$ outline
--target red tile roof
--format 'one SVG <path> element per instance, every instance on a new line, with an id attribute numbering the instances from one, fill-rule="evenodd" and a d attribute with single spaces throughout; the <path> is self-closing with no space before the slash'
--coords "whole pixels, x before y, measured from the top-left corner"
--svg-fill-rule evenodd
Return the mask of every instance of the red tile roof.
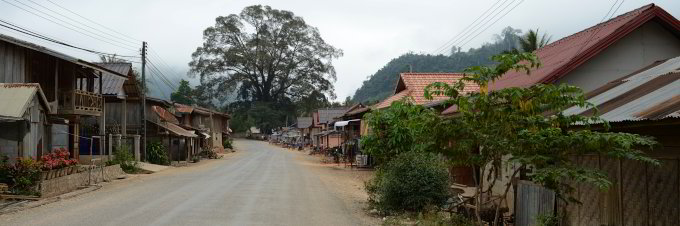
<path id="1" fill-rule="evenodd" d="M 421 105 L 434 101 L 447 100 L 448 96 L 433 96 L 433 100 L 429 100 L 425 98 L 424 91 L 425 87 L 436 82 L 441 82 L 451 84 L 458 81 L 464 75 L 461 73 L 402 73 L 395 89 L 395 94 L 389 97 L 385 100 L 376 105 L 377 109 L 388 107 L 390 106 L 392 102 L 403 99 L 405 97 L 414 103 L 414 104 Z M 465 92 L 474 92 L 479 90 L 479 87 L 473 83 L 468 83 L 464 89 Z"/>
<path id="2" fill-rule="evenodd" d="M 541 67 L 531 72 L 531 75 L 521 72 L 509 72 L 500 79 L 494 82 L 490 88 L 494 90 L 510 87 L 526 87 L 540 83 L 550 83 L 555 81 L 565 75 L 602 51 L 615 42 L 649 21 L 656 18 L 660 22 L 666 24 L 668 29 L 674 29 L 680 32 L 680 22 L 661 8 L 653 4 L 649 4 L 621 15 L 572 35 L 568 36 L 539 49 L 535 52 L 542 64 Z"/>

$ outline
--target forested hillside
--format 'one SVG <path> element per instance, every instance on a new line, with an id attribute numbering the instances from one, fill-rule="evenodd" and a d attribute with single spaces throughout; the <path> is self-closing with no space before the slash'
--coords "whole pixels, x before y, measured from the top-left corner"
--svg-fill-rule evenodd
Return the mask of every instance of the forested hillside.
<path id="1" fill-rule="evenodd" d="M 470 66 L 491 64 L 491 56 L 516 47 L 518 38 L 521 34 L 521 30 L 508 27 L 501 31 L 501 33 L 495 36 L 495 40 L 491 43 L 487 43 L 478 48 L 473 48 L 464 52 L 456 47 L 451 48 L 451 52 L 447 55 L 438 55 L 407 53 L 392 60 L 374 74 L 370 76 L 364 81 L 362 85 L 355 93 L 352 99 L 353 103 L 371 103 L 382 100 L 393 94 L 396 83 L 400 73 L 409 71 L 409 64 L 412 68 L 413 72 L 460 72 Z"/>

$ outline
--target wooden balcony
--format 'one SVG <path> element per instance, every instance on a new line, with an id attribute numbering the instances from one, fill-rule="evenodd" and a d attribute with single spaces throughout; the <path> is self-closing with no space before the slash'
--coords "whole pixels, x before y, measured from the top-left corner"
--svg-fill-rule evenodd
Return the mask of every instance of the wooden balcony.
<path id="1" fill-rule="evenodd" d="M 81 90 L 71 90 L 69 91 L 61 92 L 59 98 L 59 103 L 58 114 L 69 115 L 80 115 L 99 116 L 102 114 L 102 110 L 104 101 L 101 95 Z"/>

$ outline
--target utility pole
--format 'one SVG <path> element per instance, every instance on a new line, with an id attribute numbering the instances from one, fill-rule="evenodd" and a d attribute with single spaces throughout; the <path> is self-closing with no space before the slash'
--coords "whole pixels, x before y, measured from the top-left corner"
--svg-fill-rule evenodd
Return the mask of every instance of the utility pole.
<path id="1" fill-rule="evenodd" d="M 141 97 L 142 97 L 141 105 L 142 133 L 142 151 L 144 158 L 142 159 L 146 160 L 147 156 L 146 155 L 147 131 L 146 124 L 146 90 L 147 90 L 145 74 L 147 44 L 144 40 L 142 44 L 141 59 L 141 65 L 142 87 L 142 93 Z"/>

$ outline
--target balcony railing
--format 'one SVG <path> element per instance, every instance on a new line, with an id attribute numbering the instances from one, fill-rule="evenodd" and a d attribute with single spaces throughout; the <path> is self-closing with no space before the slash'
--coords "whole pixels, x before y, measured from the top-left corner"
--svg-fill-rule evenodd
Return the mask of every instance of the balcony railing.
<path id="1" fill-rule="evenodd" d="M 83 115 L 100 116 L 102 112 L 102 108 L 104 101 L 101 95 L 80 90 L 71 90 L 69 91 L 61 92 L 60 96 L 58 114 L 79 115 Z"/>

